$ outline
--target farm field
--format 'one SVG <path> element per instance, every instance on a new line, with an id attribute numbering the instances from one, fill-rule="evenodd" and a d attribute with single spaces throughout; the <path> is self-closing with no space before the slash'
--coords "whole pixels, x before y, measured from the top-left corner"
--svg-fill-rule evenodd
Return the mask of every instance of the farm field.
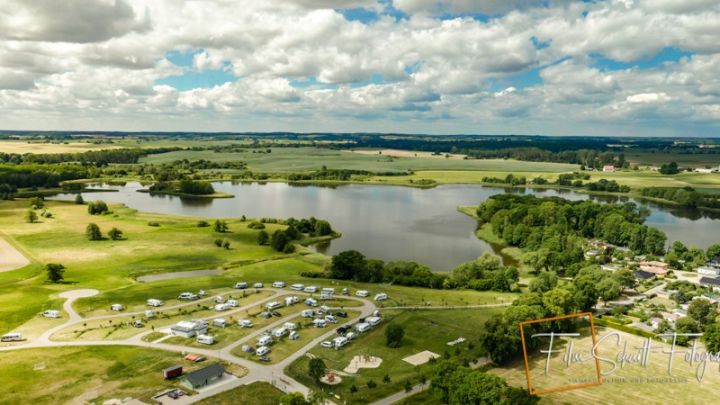
<path id="1" fill-rule="evenodd" d="M 70 141 L 66 143 L 47 143 L 38 141 L 0 140 L 0 152 L 11 154 L 23 154 L 27 153 L 40 154 L 73 153 L 85 152 L 91 150 L 114 149 L 120 148 L 120 145 L 101 143 L 103 144 L 97 144 L 81 141 Z"/>
<path id="2" fill-rule="evenodd" d="M 178 151 L 141 157 L 141 163 L 169 163 L 181 159 L 196 160 L 202 159 L 221 162 L 228 161 L 243 161 L 247 163 L 250 170 L 258 172 L 296 172 L 318 170 L 324 165 L 333 169 L 367 170 L 375 172 L 417 170 L 464 170 L 487 171 L 521 171 L 558 173 L 577 170 L 580 166 L 569 164 L 534 162 L 523 162 L 512 160 L 493 159 L 483 160 L 466 160 L 449 158 L 427 157 L 404 157 L 357 153 L 350 151 L 307 147 L 309 148 L 273 148 L 271 153 L 253 153 L 252 150 L 237 152 L 189 151 Z"/>
<path id="3" fill-rule="evenodd" d="M 405 381 L 409 380 L 416 385 L 421 374 L 425 372 L 426 366 L 413 366 L 401 359 L 426 350 L 442 355 L 446 354 L 474 361 L 481 356 L 480 349 L 474 340 L 478 330 L 491 315 L 498 313 L 503 309 L 484 308 L 479 309 L 398 311 L 390 310 L 382 311 L 383 317 L 382 323 L 370 331 L 363 334 L 343 348 L 337 351 L 317 346 L 308 353 L 323 359 L 328 368 L 339 371 L 343 370 L 355 356 L 370 355 L 384 359 L 379 368 L 361 369 L 354 375 L 341 375 L 344 380 L 333 388 L 333 392 L 350 403 L 367 403 L 403 390 Z M 287 374 L 310 387 L 318 385 L 307 376 L 308 357 L 303 356 L 291 364 L 286 370 Z M 388 348 L 385 343 L 384 329 L 391 323 L 401 324 L 405 330 L 405 336 L 401 347 L 396 349 Z M 451 348 L 445 343 L 463 336 L 469 341 Z M 366 386 L 369 380 L 376 382 L 378 386 L 371 390 Z M 350 394 L 349 389 L 352 384 L 358 388 L 358 393 Z M 386 384 L 383 379 L 386 374 L 390 376 L 391 382 Z"/>
<path id="4" fill-rule="evenodd" d="M 164 380 L 160 369 L 181 363 L 185 369 L 191 371 L 203 366 L 183 361 L 180 354 L 161 350 L 122 346 L 112 347 L 72 347 L 20 350 L 9 352 L 0 352 L 0 382 L 3 394 L 1 403 L 19 403 L 48 404 L 69 403 L 74 400 L 80 402 L 101 399 L 133 397 L 150 403 L 153 395 L 165 388 L 178 386 L 179 382 L 175 381 L 171 382 Z"/>
<path id="5" fill-rule="evenodd" d="M 646 368 L 636 363 L 629 363 L 608 375 L 604 376 L 604 383 L 599 386 L 542 395 L 540 404 L 592 403 L 603 404 L 625 403 L 665 404 L 670 397 L 685 404 L 705 404 L 714 402 L 720 392 L 720 373 L 714 363 L 709 363 L 701 383 L 694 378 L 698 363 L 691 365 L 684 360 L 684 353 L 687 349 L 680 347 L 676 348 L 679 352 L 675 355 L 672 367 L 672 375 L 668 375 L 668 365 L 669 355 L 661 352 L 661 348 L 669 351 L 670 345 L 652 340 L 653 346 L 659 347 L 650 353 L 648 363 Z M 637 347 L 643 346 L 644 338 L 601 327 L 597 329 L 599 338 L 610 332 L 618 332 L 623 339 L 617 347 L 615 339 L 607 339 L 599 345 L 598 350 L 601 357 L 616 361 L 616 354 L 622 352 L 625 342 L 627 342 L 627 354 L 637 354 Z M 493 368 L 490 372 L 506 379 L 510 385 L 526 387 L 527 383 L 523 364 L 521 359 L 501 368 Z M 544 382 L 548 386 L 557 386 L 565 384 L 579 376 L 577 370 L 557 365 L 552 368 Z M 545 355 L 531 356 L 531 375 L 540 375 L 545 366 Z M 585 336 L 576 345 L 591 346 L 589 336 Z M 564 351 L 556 354 L 551 364 L 559 364 Z M 608 371 L 612 368 L 609 362 L 601 362 L 601 370 Z M 699 344 L 698 352 L 705 352 L 704 348 Z M 577 353 L 581 349 L 573 349 Z"/>
<path id="6" fill-rule="evenodd" d="M 625 158 L 632 164 L 636 164 L 642 166 L 659 166 L 665 163 L 675 162 L 682 167 L 686 167 L 703 168 L 707 166 L 716 167 L 720 164 L 720 157 L 716 154 L 693 154 L 671 153 L 630 152 L 625 154 Z"/>

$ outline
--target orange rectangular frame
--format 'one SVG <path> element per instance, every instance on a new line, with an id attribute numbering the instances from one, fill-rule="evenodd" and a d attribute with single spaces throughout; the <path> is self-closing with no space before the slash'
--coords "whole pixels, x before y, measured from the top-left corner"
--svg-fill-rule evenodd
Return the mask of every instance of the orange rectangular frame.
<path id="1" fill-rule="evenodd" d="M 588 312 L 580 313 L 540 319 L 527 321 L 523 321 L 519 324 L 521 336 L 526 374 L 529 393 L 535 395 L 564 391 L 594 386 L 602 385 L 602 375 L 600 367 L 599 357 L 596 345 L 597 342 L 596 337 L 592 313 Z M 592 338 L 597 378 L 597 382 L 584 383 L 566 386 L 553 387 L 540 390 L 533 389 L 531 379 L 527 349 L 525 341 L 524 328 L 525 325 L 574 318 L 580 318 L 583 317 L 588 317 L 590 322 L 591 336 Z"/>

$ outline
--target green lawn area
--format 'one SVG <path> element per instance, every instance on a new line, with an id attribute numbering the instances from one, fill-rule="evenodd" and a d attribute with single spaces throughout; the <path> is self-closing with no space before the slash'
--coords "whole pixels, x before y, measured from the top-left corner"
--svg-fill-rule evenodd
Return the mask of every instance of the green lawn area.
<path id="1" fill-rule="evenodd" d="M 181 159 L 196 160 L 203 159 L 213 161 L 246 161 L 250 170 L 257 172 L 293 172 L 319 170 L 324 165 L 329 168 L 340 169 L 366 170 L 375 172 L 417 170 L 464 170 L 501 172 L 506 171 L 555 172 L 554 173 L 577 170 L 579 166 L 568 164 L 537 162 L 522 162 L 513 160 L 493 159 L 474 160 L 452 159 L 441 157 L 428 157 L 419 152 L 419 156 L 402 157 L 360 153 L 350 151 L 308 147 L 306 148 L 272 148 L 272 153 L 266 154 L 252 153 L 251 150 L 231 153 L 227 152 L 199 151 L 178 151 L 141 157 L 141 163 L 168 163 Z"/>
<path id="2" fill-rule="evenodd" d="M 264 405 L 275 405 L 279 404 L 280 400 L 284 393 L 267 382 L 255 382 L 222 393 L 196 403 L 199 405 L 232 405 L 241 404 Z"/>
<path id="3" fill-rule="evenodd" d="M 179 353 L 125 346 L 111 347 L 73 347 L 19 350 L 10 352 L 0 352 L 0 403 L 31 404 L 51 404 L 68 403 L 81 396 L 85 400 L 133 397 L 151 403 L 150 398 L 159 391 L 171 387 L 178 386 L 179 381 L 164 381 L 161 369 L 177 364 L 182 364 L 186 372 L 199 368 L 208 364 L 194 364 L 183 360 Z"/>
<path id="4" fill-rule="evenodd" d="M 310 353 L 323 359 L 329 368 L 342 371 L 350 362 L 354 356 L 371 355 L 384 359 L 381 366 L 375 369 L 361 369 L 355 376 L 343 376 L 343 382 L 330 390 L 351 403 L 367 403 L 392 394 L 403 389 L 405 380 L 410 379 L 413 384 L 417 383 L 420 374 L 430 377 L 430 364 L 415 367 L 401 359 L 427 349 L 441 355 L 447 352 L 473 361 L 482 355 L 481 350 L 476 343 L 477 331 L 492 314 L 500 313 L 501 309 L 488 309 L 404 311 L 383 311 L 383 321 L 378 327 L 362 335 L 340 350 L 334 350 L 318 347 L 313 348 Z M 303 356 L 291 364 L 286 370 L 289 375 L 310 387 L 319 386 L 307 375 L 308 358 Z M 388 348 L 385 344 L 384 329 L 391 323 L 398 323 L 405 328 L 405 336 L 402 346 L 396 349 Z M 450 348 L 446 343 L 459 337 L 464 337 L 473 343 L 473 349 L 466 343 Z M 372 379 L 378 384 L 376 388 L 368 389 L 367 382 Z M 357 394 L 350 394 L 349 387 L 354 384 L 359 388 Z M 386 373 L 391 379 L 390 384 L 382 382 Z"/>
<path id="5" fill-rule="evenodd" d="M 698 363 L 691 365 L 683 360 L 683 353 L 678 352 L 675 356 L 672 368 L 672 376 L 668 374 L 668 356 L 657 349 L 649 354 L 647 368 L 637 363 L 628 363 L 605 376 L 603 385 L 595 387 L 542 395 L 541 404 L 597 403 L 616 404 L 664 404 L 671 398 L 681 398 L 682 404 L 701 404 L 714 403 L 720 392 L 720 372 L 710 362 L 701 383 L 694 378 Z M 588 373 L 572 368 L 567 368 L 562 365 L 563 352 L 555 354 L 551 363 L 551 369 L 547 377 L 540 377 L 545 366 L 546 355 L 537 354 L 531 357 L 531 372 L 534 377 L 533 381 L 539 380 L 547 386 L 555 386 L 567 383 L 570 379 Z M 615 339 L 607 339 L 598 346 L 599 356 L 616 361 L 616 355 L 621 352 L 627 341 L 627 355 L 639 353 L 636 348 L 642 346 L 644 338 L 600 327 L 597 334 L 600 338 L 609 332 L 619 332 L 622 339 L 618 346 Z M 506 379 L 509 384 L 514 386 L 527 387 L 526 378 L 522 359 L 501 368 L 496 368 L 489 371 Z M 580 346 L 591 347 L 589 335 L 576 342 L 574 352 L 580 352 Z M 657 341 L 652 341 L 652 345 L 668 351 L 671 346 Z M 601 369 L 608 372 L 611 368 L 610 363 L 601 361 Z M 672 383 L 662 379 L 671 377 L 679 379 Z M 706 350 L 699 343 L 697 351 L 702 353 Z M 589 367 L 587 363 L 580 363 L 585 368 Z M 679 347 L 675 350 L 685 351 L 685 348 Z"/>

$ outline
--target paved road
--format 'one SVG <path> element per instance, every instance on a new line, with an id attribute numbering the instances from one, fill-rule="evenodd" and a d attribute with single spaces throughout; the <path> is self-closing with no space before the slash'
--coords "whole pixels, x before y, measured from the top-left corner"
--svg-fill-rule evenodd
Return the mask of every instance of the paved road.
<path id="1" fill-rule="evenodd" d="M 430 382 L 423 384 L 419 384 L 412 387 L 411 391 L 402 391 L 374 402 L 369 405 L 391 405 L 401 400 L 416 394 L 425 390 L 430 387 Z"/>
<path id="2" fill-rule="evenodd" d="M 265 330 L 272 329 L 298 316 L 298 313 L 289 314 L 219 350 L 205 349 L 155 342 L 146 342 L 141 339 L 153 330 L 149 330 L 122 340 L 55 341 L 49 340 L 53 334 L 74 324 L 95 320 L 122 317 L 134 314 L 142 314 L 143 311 L 82 318 L 71 306 L 76 299 L 97 294 L 97 290 L 74 290 L 60 294 L 67 299 L 62 306 L 68 314 L 68 321 L 48 330 L 35 340 L 21 345 L 0 347 L 0 351 L 6 351 L 30 348 L 129 345 L 178 352 L 193 352 L 209 358 L 215 358 L 244 367 L 248 371 L 245 376 L 214 386 L 195 395 L 185 397 L 181 400 L 171 402 L 175 404 L 190 404 L 242 385 L 257 381 L 271 382 L 280 389 L 286 392 L 300 392 L 307 396 L 310 389 L 285 374 L 283 369 L 323 341 L 328 339 L 336 334 L 336 326 L 355 323 L 360 318 L 370 316 L 377 308 L 374 302 L 357 297 L 343 296 L 342 298 L 361 302 L 363 306 L 347 308 L 361 313 L 356 317 L 352 318 L 343 323 L 329 327 L 327 332 L 309 342 L 291 355 L 277 363 L 270 365 L 258 363 L 238 357 L 232 354 L 233 349 L 254 339 Z M 310 295 L 306 293 L 270 288 L 263 289 L 273 291 L 273 295 L 251 304 L 203 318 L 207 320 L 230 315 L 261 305 L 283 295 Z M 394 307 L 382 309 L 448 309 L 498 307 L 510 305 L 509 303 L 495 304 L 443 307 Z M 400 392 L 374 403 L 378 405 L 388 405 L 428 387 L 417 385 L 410 393 Z M 214 298 L 208 298 L 162 308 L 170 309 L 197 304 Z"/>

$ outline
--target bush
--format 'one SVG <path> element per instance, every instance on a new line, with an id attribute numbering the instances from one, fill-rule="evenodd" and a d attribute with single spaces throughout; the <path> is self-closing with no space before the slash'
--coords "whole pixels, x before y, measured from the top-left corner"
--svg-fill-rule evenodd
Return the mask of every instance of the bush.
<path id="1" fill-rule="evenodd" d="M 404 328 L 398 324 L 392 323 L 385 328 L 386 345 L 391 348 L 397 348 L 401 346 L 404 335 Z"/>
<path id="2" fill-rule="evenodd" d="M 159 223 L 154 221 L 149 221 L 147 225 L 153 227 L 159 227 L 160 225 Z"/>
<path id="3" fill-rule="evenodd" d="M 257 221 L 251 221 L 247 226 L 248 228 L 253 229 L 265 229 L 266 226 L 262 223 Z"/>
<path id="4" fill-rule="evenodd" d="M 92 215 L 96 215 L 105 214 L 109 212 L 109 210 L 107 204 L 103 201 L 99 200 L 97 201 L 88 203 L 88 213 Z"/>
<path id="5" fill-rule="evenodd" d="M 197 227 L 209 227 L 210 225 L 207 221 L 201 220 L 197 222 Z"/>

